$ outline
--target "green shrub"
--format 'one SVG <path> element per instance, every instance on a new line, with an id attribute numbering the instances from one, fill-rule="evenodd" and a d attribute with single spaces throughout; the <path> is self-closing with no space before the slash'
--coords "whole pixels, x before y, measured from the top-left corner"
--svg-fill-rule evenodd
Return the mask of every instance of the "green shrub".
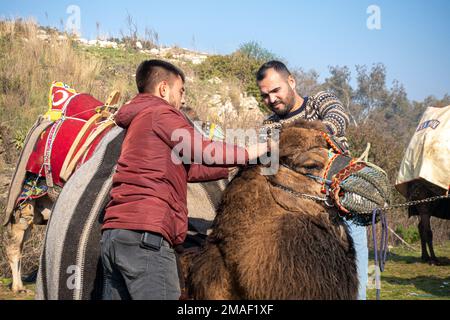
<path id="1" fill-rule="evenodd" d="M 420 235 L 417 227 L 415 226 L 403 227 L 405 226 L 398 226 L 395 231 L 401 237 L 407 242 L 410 243 L 415 243 L 419 241 L 420 239 Z"/>
<path id="2" fill-rule="evenodd" d="M 271 52 L 265 48 L 264 48 L 258 43 L 254 41 L 253 41 L 242 44 L 237 51 L 238 52 L 248 57 L 249 58 L 256 60 L 261 64 L 266 62 L 272 60 L 276 59 L 276 56 Z"/>
<path id="3" fill-rule="evenodd" d="M 23 128 L 15 131 L 14 144 L 17 150 L 19 150 L 23 149 L 27 133 L 27 130 Z"/>
<path id="4" fill-rule="evenodd" d="M 256 98 L 262 111 L 268 111 L 261 101 L 258 87 L 255 80 L 256 73 L 261 65 L 274 56 L 266 50 L 259 47 L 253 43 L 242 45 L 236 52 L 226 56 L 219 55 L 209 56 L 203 63 L 195 67 L 195 71 L 198 77 L 202 80 L 207 80 L 218 77 L 223 80 L 232 80 L 236 79 L 239 81 L 241 89 L 249 95 Z"/>

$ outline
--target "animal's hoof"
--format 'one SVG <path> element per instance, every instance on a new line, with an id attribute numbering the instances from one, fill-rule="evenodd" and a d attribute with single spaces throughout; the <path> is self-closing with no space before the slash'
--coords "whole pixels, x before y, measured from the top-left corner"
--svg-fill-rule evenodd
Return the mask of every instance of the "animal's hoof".
<path id="1" fill-rule="evenodd" d="M 23 294 L 25 295 L 31 293 L 31 291 L 23 287 L 24 288 L 14 288 L 12 289 L 13 293 L 18 294 Z"/>
<path id="2" fill-rule="evenodd" d="M 431 265 L 440 266 L 442 265 L 440 261 L 437 259 L 431 259 L 427 262 Z"/>
<path id="3" fill-rule="evenodd" d="M 8 287 L 14 294 L 28 294 L 32 293 L 32 291 L 26 288 L 23 284 L 14 286 L 12 282 Z"/>
<path id="4" fill-rule="evenodd" d="M 431 261 L 429 260 L 431 260 L 429 256 L 422 256 L 421 258 L 422 262 L 426 262 L 427 263 Z"/>

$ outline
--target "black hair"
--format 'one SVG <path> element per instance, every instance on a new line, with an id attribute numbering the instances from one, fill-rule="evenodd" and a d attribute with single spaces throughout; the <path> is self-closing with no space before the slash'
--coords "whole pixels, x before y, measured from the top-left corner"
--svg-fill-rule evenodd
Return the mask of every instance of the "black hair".
<path id="1" fill-rule="evenodd" d="M 142 62 L 137 69 L 136 74 L 136 82 L 139 93 L 153 93 L 157 85 L 162 81 L 173 82 L 173 76 L 177 76 L 181 77 L 182 81 L 185 82 L 185 76 L 182 70 L 170 63 L 162 60 L 155 60 L 147 60 Z"/>
<path id="2" fill-rule="evenodd" d="M 291 73 L 288 69 L 285 64 L 281 62 L 276 60 L 272 60 L 263 64 L 258 71 L 256 75 L 256 78 L 258 82 L 263 80 L 266 76 L 267 74 L 267 70 L 272 69 L 273 69 L 280 74 L 286 77 L 287 79 L 291 74 Z"/>

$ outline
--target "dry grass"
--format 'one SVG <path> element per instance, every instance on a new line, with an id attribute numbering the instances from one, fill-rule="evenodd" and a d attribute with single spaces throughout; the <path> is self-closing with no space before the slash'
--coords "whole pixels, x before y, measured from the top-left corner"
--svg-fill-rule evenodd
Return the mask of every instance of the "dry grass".
<path id="1" fill-rule="evenodd" d="M 124 91 L 128 88 L 128 80 L 117 76 L 113 81 L 109 81 L 108 77 L 100 77 L 101 73 L 108 74 L 104 61 L 90 54 L 77 49 L 77 45 L 70 37 L 54 32 L 48 34 L 49 38 L 45 40 L 40 39 L 43 35 L 42 31 L 34 21 L 7 20 L 0 23 L 0 125 L 13 131 L 14 138 L 19 142 L 24 138 L 27 131 L 38 115 L 44 113 L 48 107 L 48 92 L 50 85 L 53 81 L 63 81 L 79 92 L 89 93 L 101 100 L 105 100 L 109 93 L 114 89 Z"/>
<path id="2" fill-rule="evenodd" d="M 32 21 L 0 21 L 1 52 L 0 61 L 0 88 L 1 92 L 0 101 L 0 120 L 2 124 L 12 127 L 19 131 L 28 128 L 31 123 L 35 121 L 36 117 L 46 110 L 48 101 L 46 93 L 52 81 L 60 80 L 70 84 L 78 90 L 100 94 L 95 91 L 96 78 L 101 68 L 101 62 L 76 53 L 70 39 L 66 37 L 62 38 L 53 33 L 48 40 L 44 41 L 39 38 L 40 34 L 38 26 Z"/>

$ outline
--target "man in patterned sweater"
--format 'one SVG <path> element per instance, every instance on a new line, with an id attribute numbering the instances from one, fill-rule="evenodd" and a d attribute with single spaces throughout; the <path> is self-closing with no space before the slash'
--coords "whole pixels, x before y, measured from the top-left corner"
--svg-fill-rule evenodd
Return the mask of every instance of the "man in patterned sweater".
<path id="1" fill-rule="evenodd" d="M 302 97 L 296 91 L 296 80 L 284 64 L 278 61 L 269 61 L 262 66 L 257 74 L 257 80 L 263 101 L 273 112 L 264 122 L 264 125 L 269 125 L 273 123 L 287 123 L 299 119 L 304 119 L 309 121 L 320 120 L 324 123 L 330 134 L 336 137 L 346 146 L 345 130 L 349 122 L 349 118 L 344 109 L 343 105 L 334 94 L 324 91 L 319 92 L 312 96 L 308 97 Z"/>
<path id="2" fill-rule="evenodd" d="M 296 80 L 284 64 L 278 61 L 270 61 L 261 66 L 256 76 L 262 99 L 267 106 L 274 112 L 264 121 L 263 125 L 268 127 L 275 123 L 285 124 L 298 119 L 303 119 L 311 121 L 318 120 L 323 122 L 331 135 L 335 136 L 342 144 L 345 149 L 348 149 L 345 136 L 345 132 L 349 122 L 349 118 L 337 97 L 331 93 L 323 91 L 309 97 L 303 97 L 296 92 Z M 350 234 L 354 241 L 357 262 L 358 276 L 360 284 L 358 299 L 362 300 L 366 300 L 366 289 L 368 269 L 368 254 L 366 228 L 356 225 L 351 222 L 347 222 Z"/>

